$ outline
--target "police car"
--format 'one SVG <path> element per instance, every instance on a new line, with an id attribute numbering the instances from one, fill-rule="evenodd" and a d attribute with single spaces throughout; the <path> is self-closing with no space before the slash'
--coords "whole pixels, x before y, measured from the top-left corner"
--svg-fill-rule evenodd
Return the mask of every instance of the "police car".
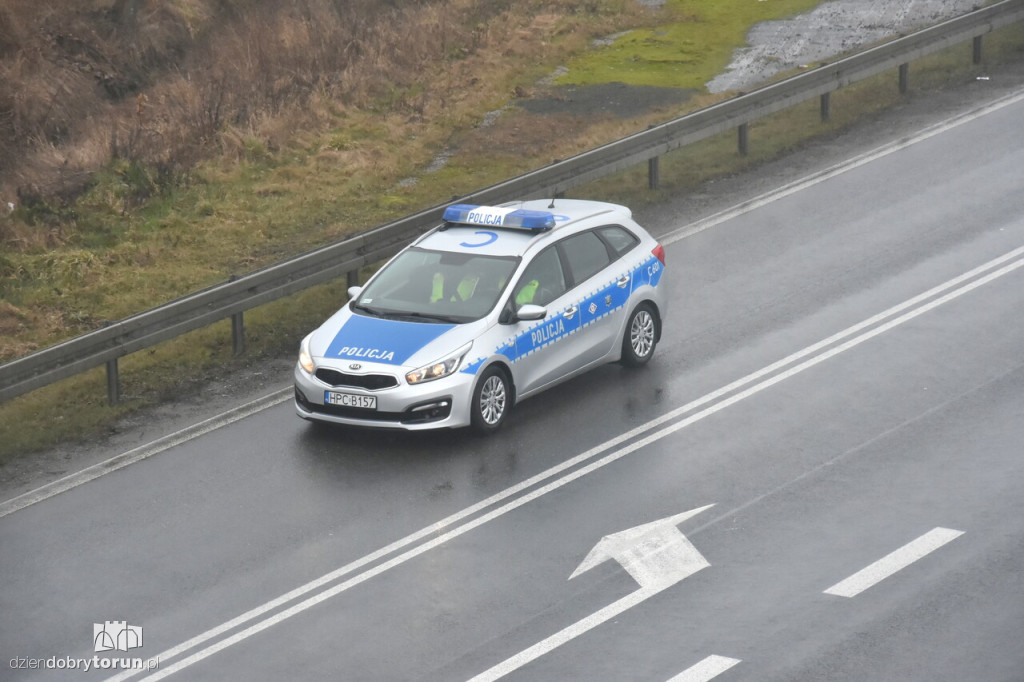
<path id="1" fill-rule="evenodd" d="M 517 402 L 604 363 L 617 362 L 639 367 L 650 360 L 659 340 L 666 309 L 664 248 L 633 220 L 629 208 L 602 202 L 561 199 L 509 203 L 499 206 L 453 205 L 444 210 L 443 224 L 416 240 L 380 269 L 363 287 L 349 288 L 350 302 L 302 341 L 294 375 L 296 412 L 305 419 L 354 425 L 412 430 L 468 426 L 485 433 L 497 430 Z"/>

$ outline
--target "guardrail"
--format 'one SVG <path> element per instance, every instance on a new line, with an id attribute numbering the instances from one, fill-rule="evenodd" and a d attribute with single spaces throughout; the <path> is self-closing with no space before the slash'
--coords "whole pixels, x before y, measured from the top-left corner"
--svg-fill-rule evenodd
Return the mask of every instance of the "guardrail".
<path id="1" fill-rule="evenodd" d="M 658 156 L 730 129 L 738 130 L 739 153 L 746 154 L 748 123 L 814 97 L 821 97 L 821 117 L 827 120 L 830 110 L 829 94 L 843 86 L 898 67 L 900 91 L 908 89 L 908 62 L 972 39 L 974 63 L 981 61 L 982 35 L 1024 19 L 1024 0 L 1006 0 L 742 95 L 459 198 L 459 202 L 489 204 L 529 197 L 555 196 L 580 185 L 647 161 L 649 165 L 649 186 L 658 186 Z M 352 283 L 360 267 L 392 256 L 415 237 L 440 222 L 444 203 L 342 241 L 181 298 L 0 366 L 0 402 L 104 364 L 107 368 L 108 399 L 115 403 L 119 397 L 118 358 L 231 317 L 236 353 L 244 344 L 243 312 L 345 274 Z"/>

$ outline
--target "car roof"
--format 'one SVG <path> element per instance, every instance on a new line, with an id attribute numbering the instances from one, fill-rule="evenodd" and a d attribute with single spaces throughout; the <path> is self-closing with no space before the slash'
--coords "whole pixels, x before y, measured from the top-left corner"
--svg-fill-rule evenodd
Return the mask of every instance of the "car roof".
<path id="1" fill-rule="evenodd" d="M 416 246 L 434 250 L 501 256 L 518 256 L 523 254 L 534 244 L 546 243 L 559 235 L 602 225 L 628 223 L 632 212 L 624 206 L 598 201 L 568 199 L 539 200 L 511 202 L 495 207 L 484 207 L 462 204 L 450 207 L 447 216 L 467 215 L 471 209 L 479 209 L 478 213 L 507 214 L 512 210 L 519 214 L 528 215 L 527 224 L 532 225 L 547 214 L 553 227 L 536 229 L 489 224 L 485 218 L 479 222 L 467 223 L 448 222 L 416 241 Z"/>

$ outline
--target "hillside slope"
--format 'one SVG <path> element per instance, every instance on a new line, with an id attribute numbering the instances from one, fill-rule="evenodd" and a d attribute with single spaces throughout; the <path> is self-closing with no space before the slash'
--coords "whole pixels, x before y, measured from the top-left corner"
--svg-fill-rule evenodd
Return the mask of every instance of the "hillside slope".
<path id="1" fill-rule="evenodd" d="M 474 50 L 483 39 L 469 27 L 478 19 L 484 24 L 507 3 L 491 0 L 422 3 L 415 0 L 305 0 L 283 3 L 260 0 L 88 0 L 72 3 L 55 0 L 9 0 L 0 10 L 0 135 L 0 197 L 23 205 L 67 200 L 82 190 L 90 175 L 114 157 L 141 162 L 163 175 L 185 172 L 198 160 L 227 150 L 226 130 L 254 131 L 274 120 L 291 130 L 312 122 L 303 112 L 313 97 L 324 96 L 357 107 L 385 91 L 407 88 L 451 50 Z"/>

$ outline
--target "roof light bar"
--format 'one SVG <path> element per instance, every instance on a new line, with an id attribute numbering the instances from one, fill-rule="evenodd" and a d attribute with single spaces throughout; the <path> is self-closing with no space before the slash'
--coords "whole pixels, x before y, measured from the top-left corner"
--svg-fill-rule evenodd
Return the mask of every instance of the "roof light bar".
<path id="1" fill-rule="evenodd" d="M 517 228 L 538 231 L 548 230 L 554 227 L 556 222 L 555 215 L 551 212 L 501 207 L 494 207 L 464 204 L 456 204 L 446 208 L 443 217 L 444 221 L 451 223 Z"/>

